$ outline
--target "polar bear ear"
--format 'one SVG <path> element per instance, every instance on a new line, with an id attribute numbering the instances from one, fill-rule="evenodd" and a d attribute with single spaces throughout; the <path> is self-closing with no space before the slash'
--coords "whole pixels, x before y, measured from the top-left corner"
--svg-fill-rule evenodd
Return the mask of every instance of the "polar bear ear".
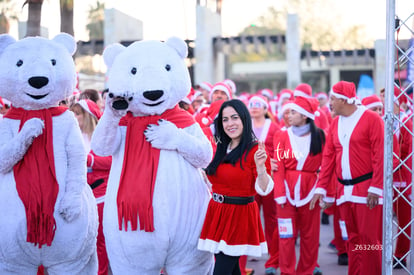
<path id="1" fill-rule="evenodd" d="M 0 35 L 0 54 L 2 54 L 7 47 L 12 44 L 16 42 L 16 41 L 13 37 L 8 34 L 4 34 Z"/>
<path id="2" fill-rule="evenodd" d="M 176 37 L 170 37 L 165 43 L 169 46 L 173 48 L 178 54 L 182 59 L 186 58 L 188 54 L 188 47 L 185 41 L 180 38 Z"/>
<path id="3" fill-rule="evenodd" d="M 64 46 L 70 54 L 71 55 L 72 55 L 76 52 L 76 48 L 77 48 L 76 42 L 72 36 L 66 33 L 61 33 L 57 35 L 52 39 L 52 40 Z"/>
<path id="4" fill-rule="evenodd" d="M 104 61 L 106 65 L 108 68 L 111 67 L 116 57 L 117 56 L 126 49 L 126 47 L 118 43 L 116 43 L 111 45 L 110 45 L 104 49 L 103 55 Z"/>

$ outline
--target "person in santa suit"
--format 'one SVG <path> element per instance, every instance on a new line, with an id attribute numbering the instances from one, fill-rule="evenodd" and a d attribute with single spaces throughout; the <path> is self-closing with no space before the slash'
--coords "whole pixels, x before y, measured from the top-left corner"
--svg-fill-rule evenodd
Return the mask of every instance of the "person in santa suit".
<path id="1" fill-rule="evenodd" d="M 317 185 L 317 173 L 321 165 L 325 136 L 324 131 L 315 126 L 314 121 L 319 102 L 313 98 L 307 98 L 299 96 L 287 107 L 290 109 L 289 120 L 291 126 L 274 138 L 275 156 L 278 169 L 274 174 L 275 190 L 275 200 L 277 204 L 277 211 L 279 234 L 279 246 L 284 248 L 279 258 L 281 274 L 322 274 L 317 265 L 320 227 L 320 205 L 309 205 Z M 300 257 L 297 264 L 295 249 L 295 239 L 300 234 Z"/>
<path id="2" fill-rule="evenodd" d="M 293 93 L 294 97 L 299 97 L 312 98 L 312 88 L 309 84 L 305 83 L 300 83 L 295 89 Z M 315 117 L 315 125 L 320 128 L 326 132 L 329 127 L 329 122 L 325 112 L 323 111 L 318 111 L 318 115 L 316 116 Z"/>
<path id="3" fill-rule="evenodd" d="M 328 95 L 324 92 L 320 92 L 315 95 L 319 102 L 319 109 L 323 111 L 325 114 L 327 118 L 329 125 L 332 121 L 331 111 L 329 108 L 328 100 L 329 102 Z"/>
<path id="4" fill-rule="evenodd" d="M 279 126 L 269 118 L 266 116 L 269 111 L 269 105 L 267 100 L 264 96 L 256 95 L 251 97 L 248 103 L 249 112 L 252 118 L 253 132 L 260 142 L 264 142 L 267 151 L 270 157 L 271 162 L 274 162 L 273 155 L 274 150 L 273 145 L 273 141 L 274 135 L 278 133 L 280 130 Z M 266 196 L 256 195 L 256 201 L 259 207 L 263 206 L 263 211 L 265 235 L 269 250 L 270 258 L 265 264 L 266 274 L 276 274 L 276 270 L 279 266 L 278 260 L 279 251 L 278 238 L 277 234 L 273 239 L 273 234 L 276 230 L 277 226 L 276 207 L 274 200 L 274 194 L 272 192 Z"/>
<path id="5" fill-rule="evenodd" d="M 349 259 L 348 274 L 381 274 L 382 227 L 383 177 L 384 123 L 380 116 L 363 106 L 356 106 L 356 89 L 352 82 L 340 81 L 333 86 L 330 95 L 331 110 L 337 115 L 330 126 L 324 151 L 320 175 L 319 186 L 329 190 L 329 185 L 333 186 L 331 178 L 334 173 L 337 177 L 336 188 L 336 203 L 339 208 L 341 219 L 341 227 L 343 234 L 347 236 L 349 245 L 348 254 Z M 315 203 L 325 196 L 324 191 L 316 190 L 311 203 Z"/>
<path id="6" fill-rule="evenodd" d="M 257 193 L 263 196 L 268 195 L 273 189 L 273 180 L 269 175 L 271 171 L 271 165 L 263 143 L 258 143 L 253 133 L 251 117 L 246 106 L 242 101 L 236 99 L 223 102 L 215 122 L 215 136 L 218 141 L 217 150 L 212 161 L 206 169 L 207 176 L 212 185 L 213 196 L 209 203 L 204 223 L 198 244 L 198 249 L 214 253 L 216 259 L 213 275 L 226 274 L 240 274 L 239 257 L 245 255 L 260 257 L 267 252 L 267 246 L 262 228 L 259 210 L 254 197 Z"/>
<path id="7" fill-rule="evenodd" d="M 97 241 L 98 265 L 99 263 L 98 275 L 108 275 L 109 263 L 106 250 L 105 239 L 103 233 L 102 219 L 107 183 L 112 162 L 111 156 L 104 157 L 98 156 L 90 149 L 91 136 L 102 114 L 98 105 L 94 102 L 88 99 L 81 99 L 71 107 L 71 111 L 73 111 L 80 127 L 84 140 L 85 149 L 88 154 L 87 161 L 87 181 L 90 186 L 91 187 L 96 200 L 98 212 L 99 222 Z"/>

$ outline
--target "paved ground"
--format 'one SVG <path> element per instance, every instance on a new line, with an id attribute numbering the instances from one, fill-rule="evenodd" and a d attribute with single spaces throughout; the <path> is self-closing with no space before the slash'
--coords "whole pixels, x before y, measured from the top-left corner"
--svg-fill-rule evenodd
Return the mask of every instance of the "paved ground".
<path id="1" fill-rule="evenodd" d="M 337 253 L 328 247 L 329 242 L 332 240 L 333 236 L 332 220 L 332 216 L 330 216 L 330 225 L 321 225 L 320 240 L 319 259 L 318 261 L 321 269 L 324 275 L 347 275 L 347 266 L 341 266 L 337 265 Z M 262 258 L 256 259 L 248 258 L 247 267 L 249 268 L 253 268 L 255 272 L 254 275 L 265 275 L 265 270 L 264 265 L 267 259 L 267 256 L 263 256 Z M 393 274 L 398 275 L 409 274 L 405 271 L 401 270 L 394 270 Z M 279 269 L 277 274 L 281 274 Z M 298 256 L 298 250 L 297 253 Z"/>

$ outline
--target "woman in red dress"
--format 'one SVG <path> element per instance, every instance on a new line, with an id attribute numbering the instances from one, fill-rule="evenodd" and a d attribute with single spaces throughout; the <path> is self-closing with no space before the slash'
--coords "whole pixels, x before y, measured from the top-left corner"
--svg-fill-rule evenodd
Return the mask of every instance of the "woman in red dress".
<path id="1" fill-rule="evenodd" d="M 212 161 L 206 169 L 207 176 L 212 185 L 213 197 L 209 204 L 204 224 L 198 244 L 198 248 L 215 254 L 216 261 L 214 271 L 214 275 L 240 274 L 238 260 L 241 255 L 249 255 L 258 257 L 267 252 L 267 248 L 260 219 L 259 210 L 254 198 L 255 194 L 267 195 L 273 190 L 273 182 L 270 176 L 270 162 L 263 143 L 258 144 L 252 130 L 252 123 L 248 109 L 241 100 L 231 100 L 223 103 L 215 121 L 217 146 L 217 151 Z"/>

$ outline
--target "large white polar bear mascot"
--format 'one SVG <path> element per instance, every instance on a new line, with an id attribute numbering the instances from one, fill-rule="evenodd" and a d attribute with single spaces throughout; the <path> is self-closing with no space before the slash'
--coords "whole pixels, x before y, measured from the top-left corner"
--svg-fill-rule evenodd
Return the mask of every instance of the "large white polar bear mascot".
<path id="1" fill-rule="evenodd" d="M 98 222 L 96 204 L 92 193 L 86 179 L 86 156 L 79 126 L 72 112 L 68 111 L 66 107 L 58 107 L 59 102 L 72 94 L 76 79 L 76 74 L 72 55 L 76 49 L 76 44 L 72 36 L 61 33 L 51 40 L 38 37 L 31 37 L 16 41 L 10 35 L 0 35 L 0 96 L 11 101 L 12 106 L 0 124 L 0 274 L 36 274 L 39 265 L 43 265 L 50 275 L 57 274 L 97 274 L 96 238 Z"/>
<path id="2" fill-rule="evenodd" d="M 169 275 L 201 275 L 210 274 L 214 265 L 212 254 L 197 250 L 198 239 L 203 223 L 209 199 L 209 193 L 199 169 L 207 166 L 212 157 L 212 147 L 199 126 L 187 112 L 180 109 L 176 104 L 189 93 L 191 86 L 189 73 L 184 61 L 187 54 L 187 46 L 183 40 L 173 37 L 164 42 L 156 41 L 142 41 L 136 42 L 127 47 L 117 44 L 106 47 L 103 56 L 108 69 L 108 93 L 106 109 L 95 130 L 91 145 L 96 155 L 112 155 L 112 166 L 109 178 L 104 210 L 103 227 L 110 264 L 114 275 L 122 274 L 158 275 L 163 268 Z"/>

